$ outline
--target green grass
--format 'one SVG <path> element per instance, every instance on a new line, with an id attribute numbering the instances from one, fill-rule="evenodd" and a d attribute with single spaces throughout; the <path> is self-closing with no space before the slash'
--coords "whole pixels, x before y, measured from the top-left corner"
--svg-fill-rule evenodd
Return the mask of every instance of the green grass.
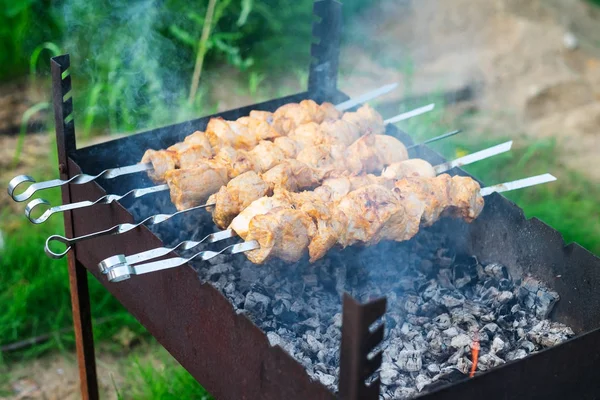
<path id="1" fill-rule="evenodd" d="M 161 347 L 155 345 L 148 348 L 151 353 L 151 360 L 149 361 L 147 355 L 140 356 L 136 354 L 127 358 L 126 383 L 122 388 L 116 388 L 119 399 L 150 399 L 173 400 L 183 399 L 198 400 L 211 400 L 212 398 L 198 382 Z"/>
<path id="2" fill-rule="evenodd" d="M 68 275 L 66 260 L 52 260 L 44 255 L 43 246 L 46 238 L 51 235 L 63 233 L 62 218 L 53 216 L 46 223 L 35 226 L 29 223 L 22 214 L 14 215 L 5 209 L 0 215 L 0 226 L 4 239 L 4 249 L 0 253 L 0 268 L 2 272 L 0 285 L 0 345 L 4 345 L 28 338 L 48 333 L 53 333 L 52 339 L 44 343 L 15 353 L 4 355 L 5 359 L 24 358 L 35 357 L 51 349 L 72 349 L 74 341 L 73 333 L 58 333 L 61 329 L 72 325 Z M 103 323 L 98 325 L 94 332 L 97 340 L 110 339 L 122 326 L 126 326 L 136 334 L 143 334 L 144 330 L 137 322 L 93 277 L 89 279 L 92 304 L 92 314 L 95 320 L 102 319 Z M 54 204 L 60 204 L 59 191 L 45 191 L 42 196 Z M 40 169 L 32 173 L 41 180 L 50 177 Z"/>

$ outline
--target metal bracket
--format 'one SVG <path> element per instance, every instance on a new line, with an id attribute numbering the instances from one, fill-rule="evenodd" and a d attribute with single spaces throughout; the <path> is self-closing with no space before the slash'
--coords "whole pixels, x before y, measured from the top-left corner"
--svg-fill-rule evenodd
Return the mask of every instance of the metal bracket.
<path id="1" fill-rule="evenodd" d="M 384 335 L 384 327 L 383 323 L 372 332 L 369 327 L 386 313 L 387 298 L 381 298 L 362 305 L 345 292 L 343 302 L 343 312 L 342 335 L 340 355 L 340 365 L 339 398 L 343 400 L 378 400 L 380 392 L 379 376 L 367 387 L 365 380 L 371 376 L 380 368 L 382 361 L 382 351 L 377 352 L 374 356 L 369 358 L 369 354 L 382 342 Z"/>
<path id="2" fill-rule="evenodd" d="M 320 21 L 314 22 L 312 32 L 314 41 L 311 47 L 311 53 L 312 59 L 309 71 L 308 87 L 308 91 L 312 93 L 318 93 L 326 97 L 331 95 L 337 91 L 337 82 L 341 39 L 342 21 L 342 5 L 339 1 L 333 0 L 322 0 L 314 2 L 313 13 Z"/>

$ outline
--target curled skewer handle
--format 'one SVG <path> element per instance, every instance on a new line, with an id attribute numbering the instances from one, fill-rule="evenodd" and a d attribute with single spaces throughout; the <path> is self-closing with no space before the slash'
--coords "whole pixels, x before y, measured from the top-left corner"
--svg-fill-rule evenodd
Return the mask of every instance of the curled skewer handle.
<path id="1" fill-rule="evenodd" d="M 100 178 L 105 179 L 111 179 L 119 176 L 153 169 L 151 163 L 143 163 L 117 168 L 107 169 L 96 175 L 80 174 L 74 176 L 67 180 L 56 179 L 37 183 L 35 179 L 27 175 L 21 175 L 17 176 L 10 181 L 8 187 L 8 194 L 14 201 L 21 202 L 27 200 L 38 191 L 50 188 L 59 187 L 68 184 L 84 184 Z M 22 184 L 28 182 L 32 184 L 20 194 L 15 194 L 15 190 Z"/>
<path id="2" fill-rule="evenodd" d="M 33 224 L 40 224 L 46 221 L 53 214 L 60 212 L 83 208 L 99 204 L 108 204 L 129 197 L 134 198 L 138 198 L 147 194 L 168 190 L 168 185 L 164 184 L 142 189 L 134 189 L 122 195 L 116 195 L 110 194 L 101 197 L 95 201 L 84 201 L 52 207 L 48 208 L 43 214 L 36 218 L 32 216 L 32 211 L 38 208 L 42 205 L 50 206 L 49 202 L 43 199 L 35 199 L 28 203 L 25 209 L 25 215 Z"/>
<path id="3" fill-rule="evenodd" d="M 118 266 L 135 264 L 148 261 L 168 254 L 179 249 L 183 251 L 192 249 L 203 243 L 213 243 L 236 236 L 236 234 L 232 229 L 228 229 L 207 235 L 202 239 L 198 241 L 190 241 L 192 240 L 183 241 L 173 247 L 161 247 L 131 255 L 126 257 L 125 255 L 116 255 L 108 258 L 102 261 L 98 264 L 99 269 L 103 274 L 107 274 L 109 270 Z"/>
<path id="4" fill-rule="evenodd" d="M 86 240 L 107 235 L 121 233 L 124 229 L 128 230 L 135 226 L 132 224 L 121 224 L 108 229 L 76 237 L 70 239 L 60 235 L 53 235 L 47 238 L 44 249 L 46 254 L 53 259 L 59 259 L 65 256 L 75 243 Z M 59 252 L 51 250 L 50 245 L 54 242 L 59 242 L 67 246 L 66 250 Z"/>
<path id="5" fill-rule="evenodd" d="M 204 205 L 195 207 L 169 214 L 157 214 L 149 217 L 136 224 L 127 223 L 119 224 L 107 229 L 89 234 L 69 239 L 58 235 L 53 235 L 47 239 L 45 249 L 46 254 L 52 258 L 62 258 L 70 249 L 73 244 L 82 241 L 108 235 L 113 235 L 125 233 L 143 225 L 148 226 L 158 224 L 167 220 L 179 214 L 185 213 L 194 210 L 200 209 L 215 204 L 206 204 Z M 65 252 L 59 253 L 51 251 L 49 246 L 52 241 L 58 241 L 63 243 L 70 247 Z"/>
<path id="6" fill-rule="evenodd" d="M 138 275 L 168 269 L 178 267 L 196 259 L 200 259 L 206 261 L 215 257 L 221 254 L 235 254 L 256 249 L 260 246 L 255 240 L 228 246 L 218 252 L 210 251 L 201 251 L 188 258 L 179 257 L 175 257 L 165 260 L 146 263 L 133 266 L 126 264 L 110 269 L 107 274 L 109 281 L 113 282 L 117 282 L 129 279 L 131 275 Z"/>

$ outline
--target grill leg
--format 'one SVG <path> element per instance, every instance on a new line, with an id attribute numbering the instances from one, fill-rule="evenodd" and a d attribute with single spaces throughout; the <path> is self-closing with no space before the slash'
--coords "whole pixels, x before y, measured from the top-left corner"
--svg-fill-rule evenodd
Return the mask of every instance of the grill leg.
<path id="1" fill-rule="evenodd" d="M 94 400 L 99 399 L 98 385 L 96 371 L 90 304 L 87 276 L 87 271 L 76 259 L 75 248 L 68 253 L 68 265 L 73 319 L 79 368 L 82 399 L 87 400 Z M 76 150 L 74 123 L 72 116 L 73 108 L 73 101 L 72 97 L 65 99 L 71 90 L 71 76 L 67 71 L 70 65 L 70 60 L 67 54 L 51 58 L 51 66 L 55 122 L 60 178 L 66 179 L 70 178 L 68 167 L 69 155 Z M 71 212 L 65 212 L 64 218 L 65 233 L 67 237 L 74 237 L 73 217 Z M 70 185 L 62 186 L 62 204 L 70 204 Z"/>
<path id="2" fill-rule="evenodd" d="M 87 274 L 85 267 L 75 260 L 75 257 L 70 256 L 68 262 L 72 308 L 73 321 L 75 334 L 77 354 L 79 370 L 81 395 L 83 400 L 94 400 L 99 399 L 98 384 L 97 379 L 93 335 Z"/>

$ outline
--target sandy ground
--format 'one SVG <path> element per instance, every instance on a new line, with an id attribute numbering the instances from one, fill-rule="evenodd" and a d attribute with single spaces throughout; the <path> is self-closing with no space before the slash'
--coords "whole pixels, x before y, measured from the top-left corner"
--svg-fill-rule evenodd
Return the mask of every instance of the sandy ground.
<path id="1" fill-rule="evenodd" d="M 342 57 L 345 74 L 341 87 L 351 94 L 358 94 L 366 87 L 376 86 L 376 82 L 405 81 L 408 63 L 412 72 L 411 89 L 414 94 L 432 93 L 474 85 L 478 90 L 472 105 L 480 112 L 471 121 L 467 135 L 525 136 L 531 139 L 557 138 L 561 160 L 568 168 L 580 171 L 600 183 L 600 169 L 596 165 L 600 152 L 600 29 L 600 9 L 580 0 L 502 0 L 474 2 L 467 0 L 386 1 L 350 25 L 365 38 L 359 45 L 345 48 Z M 386 99 L 400 98 L 405 94 L 400 89 Z"/>
<path id="2" fill-rule="evenodd" d="M 561 161 L 568 167 L 584 173 L 591 179 L 600 182 L 600 169 L 597 165 L 600 149 L 600 29 L 600 10 L 578 0 L 500 0 L 488 1 L 450 0 L 386 1 L 345 26 L 359 42 L 343 48 L 340 87 L 352 95 L 388 82 L 406 82 L 406 72 L 410 69 L 411 93 L 423 94 L 475 85 L 478 93 L 471 103 L 479 112 L 470 120 L 467 135 L 523 136 L 533 139 L 554 137 L 559 143 Z M 13 398 L 78 399 L 77 369 L 72 355 L 54 354 L 41 359 L 12 365 L 8 384 Z M 44 157 L 52 144 L 46 135 L 33 135 L 27 138 L 24 155 L 16 170 L 12 168 L 11 160 L 16 144 L 16 138 L 0 137 L 0 183 L 4 186 L 10 176 L 31 170 L 39 157 Z M 111 377 L 118 381 L 119 359 L 99 352 L 99 366 L 102 390 L 108 398 L 115 398 Z M 215 95 L 227 99 L 220 102 L 220 108 L 230 108 L 253 102 L 248 96 L 229 97 L 220 91 L 225 85 L 220 85 Z M 10 202 L 3 193 L 0 204 L 21 213 L 21 207 Z M 400 100 L 407 91 L 406 87 L 386 97 L 386 101 Z"/>

